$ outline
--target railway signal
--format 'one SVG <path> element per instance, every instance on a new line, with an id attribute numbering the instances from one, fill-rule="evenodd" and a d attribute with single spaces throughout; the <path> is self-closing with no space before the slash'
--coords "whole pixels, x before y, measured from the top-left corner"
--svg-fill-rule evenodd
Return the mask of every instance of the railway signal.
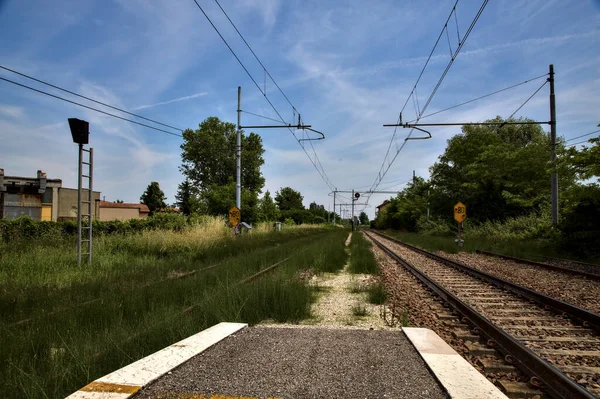
<path id="1" fill-rule="evenodd" d="M 357 201 L 360 197 L 360 192 L 359 194 L 358 192 L 354 194 L 355 201 L 356 199 Z"/>
<path id="2" fill-rule="evenodd" d="M 458 223 L 458 238 L 456 241 L 459 247 L 462 247 L 464 242 L 462 239 L 462 224 L 464 220 L 466 220 L 467 215 L 466 212 L 466 205 L 461 202 L 458 202 L 454 207 L 454 218 Z"/>

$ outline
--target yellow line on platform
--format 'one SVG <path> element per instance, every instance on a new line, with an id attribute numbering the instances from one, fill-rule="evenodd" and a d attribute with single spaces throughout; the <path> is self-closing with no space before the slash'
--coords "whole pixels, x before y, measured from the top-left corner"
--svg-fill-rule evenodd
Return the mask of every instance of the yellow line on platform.
<path id="1" fill-rule="evenodd" d="M 80 391 L 93 392 L 102 392 L 121 393 L 125 393 L 132 394 L 137 392 L 141 388 L 140 386 L 126 385 L 118 384 L 103 382 L 93 382 L 80 389 Z"/>

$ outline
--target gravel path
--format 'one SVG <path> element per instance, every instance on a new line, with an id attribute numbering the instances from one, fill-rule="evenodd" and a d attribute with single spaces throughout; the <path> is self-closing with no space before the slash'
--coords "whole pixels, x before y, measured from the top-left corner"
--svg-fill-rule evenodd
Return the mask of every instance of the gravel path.
<path id="1" fill-rule="evenodd" d="M 295 399 L 304 398 L 444 398 L 445 396 L 417 353 L 402 333 L 389 331 L 374 331 L 274 328 L 255 327 L 246 329 L 222 341 L 142 390 L 136 395 L 136 399 L 148 398 L 205 397 L 212 395 L 225 395 L 236 397 Z"/>
<path id="2" fill-rule="evenodd" d="M 466 253 L 453 254 L 439 253 L 441 255 L 488 273 L 521 285 L 596 313 L 600 313 L 600 280 L 589 280 L 582 276 L 575 275 L 567 272 L 554 271 L 535 266 L 478 254 Z"/>
<path id="3" fill-rule="evenodd" d="M 286 324 L 277 324 L 270 321 L 261 323 L 261 326 L 283 327 L 281 326 L 304 328 L 312 326 L 330 328 L 365 329 L 385 330 L 398 329 L 388 326 L 380 316 L 382 312 L 382 306 L 369 304 L 366 292 L 351 292 L 351 291 L 377 282 L 373 276 L 362 274 L 353 274 L 348 272 L 349 262 L 340 273 L 325 273 L 319 276 L 313 276 L 309 282 L 321 290 L 318 300 L 312 306 L 311 310 L 312 318 L 301 321 L 298 325 Z M 367 314 L 359 317 L 353 313 L 358 310 L 364 310 Z M 350 233 L 346 241 L 346 246 L 349 247 L 352 233 Z"/>

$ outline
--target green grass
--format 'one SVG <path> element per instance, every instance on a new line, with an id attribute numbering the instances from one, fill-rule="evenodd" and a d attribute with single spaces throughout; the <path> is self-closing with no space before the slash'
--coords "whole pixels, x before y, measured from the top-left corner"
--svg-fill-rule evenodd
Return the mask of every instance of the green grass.
<path id="1" fill-rule="evenodd" d="M 372 284 L 368 287 L 367 293 L 368 291 L 368 299 L 371 304 L 375 304 L 380 305 L 385 303 L 387 299 L 387 293 L 380 281 L 376 283 Z"/>
<path id="2" fill-rule="evenodd" d="M 153 232 L 130 236 L 110 236 L 95 240 L 93 265 L 76 266 L 73 240 L 0 244 L 0 370 L 3 380 L 0 386 L 0 397 L 35 398 L 64 397 L 92 380 L 221 321 L 241 321 L 253 324 L 268 319 L 283 322 L 296 322 L 310 315 L 310 305 L 318 293 L 302 281 L 299 272 L 310 268 L 321 271 L 340 270 L 347 260 L 343 244 L 348 233 L 342 229 L 299 228 L 275 233 L 253 234 L 235 239 L 227 235 L 203 236 L 211 232 Z M 246 284 L 238 282 L 288 257 L 276 270 Z M 25 319 L 33 320 L 18 326 L 13 323 Z"/>
<path id="3" fill-rule="evenodd" d="M 482 250 L 527 259 L 540 260 L 542 256 L 557 256 L 557 251 L 548 245 L 546 241 L 540 240 L 492 239 L 479 238 L 465 239 L 463 247 L 459 248 L 455 241 L 455 237 L 429 236 L 416 233 L 410 233 L 387 230 L 381 232 L 385 234 L 405 242 L 430 251 L 443 251 L 449 253 L 457 253 L 460 251 L 473 252 L 476 250 Z"/>
<path id="4" fill-rule="evenodd" d="M 364 305 L 356 304 L 358 305 L 354 305 L 351 309 L 353 316 L 360 317 L 366 316 L 369 313 Z"/>
<path id="5" fill-rule="evenodd" d="M 352 234 L 350 249 L 351 255 L 350 260 L 350 264 L 348 269 L 350 273 L 365 274 L 379 274 L 379 267 L 371 250 L 371 243 L 365 239 L 364 235 L 357 231 Z"/>

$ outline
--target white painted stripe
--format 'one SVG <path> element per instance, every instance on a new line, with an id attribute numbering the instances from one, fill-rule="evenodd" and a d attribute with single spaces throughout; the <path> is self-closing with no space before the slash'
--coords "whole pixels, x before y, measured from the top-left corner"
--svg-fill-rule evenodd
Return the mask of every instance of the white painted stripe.
<path id="1" fill-rule="evenodd" d="M 93 382 L 135 386 L 143 387 L 193 357 L 232 334 L 246 327 L 248 324 L 236 323 L 220 323 L 201 332 L 176 343 L 96 380 Z M 80 390 L 66 398 L 71 399 L 81 399 L 85 398 L 96 399 L 119 399 L 128 398 L 134 394 L 112 393 L 87 392 Z"/>
<path id="2" fill-rule="evenodd" d="M 126 399 L 133 395 L 130 394 L 123 393 L 103 392 L 92 392 L 78 391 L 67 397 L 70 399 Z"/>
<path id="3" fill-rule="evenodd" d="M 434 332 L 425 328 L 403 328 L 402 330 L 444 388 L 453 399 L 478 399 L 482 398 L 497 399 L 509 399 L 503 393 L 453 349 Z"/>

